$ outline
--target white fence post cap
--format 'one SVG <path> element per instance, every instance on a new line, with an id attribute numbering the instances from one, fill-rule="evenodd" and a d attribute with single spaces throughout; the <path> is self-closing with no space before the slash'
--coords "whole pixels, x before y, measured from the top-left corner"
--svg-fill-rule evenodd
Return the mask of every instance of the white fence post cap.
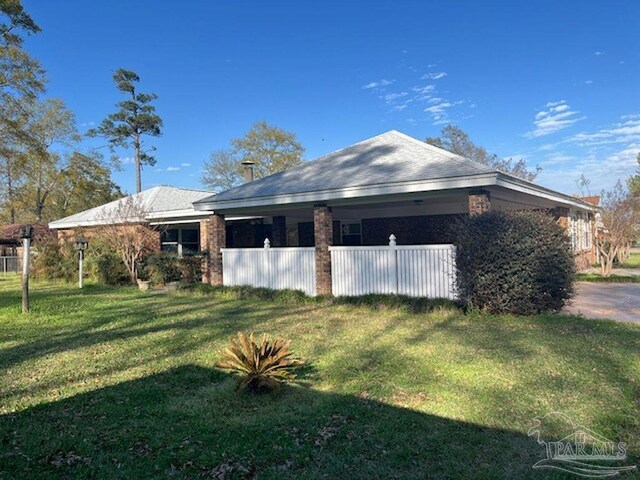
<path id="1" fill-rule="evenodd" d="M 396 246 L 396 236 L 393 234 L 391 234 L 389 238 L 389 246 Z"/>
<path id="2" fill-rule="evenodd" d="M 265 238 L 264 244 L 264 248 L 266 248 L 266 249 L 270 248 L 270 240 L 267 238 Z"/>

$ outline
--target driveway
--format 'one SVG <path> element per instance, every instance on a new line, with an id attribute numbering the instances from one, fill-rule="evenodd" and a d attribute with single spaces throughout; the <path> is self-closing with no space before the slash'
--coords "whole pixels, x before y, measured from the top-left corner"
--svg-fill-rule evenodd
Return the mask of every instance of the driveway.
<path id="1" fill-rule="evenodd" d="M 589 318 L 605 318 L 623 321 L 640 322 L 640 283 L 618 283 L 576 282 L 576 294 L 571 305 L 564 310 L 568 313 L 580 313 Z"/>

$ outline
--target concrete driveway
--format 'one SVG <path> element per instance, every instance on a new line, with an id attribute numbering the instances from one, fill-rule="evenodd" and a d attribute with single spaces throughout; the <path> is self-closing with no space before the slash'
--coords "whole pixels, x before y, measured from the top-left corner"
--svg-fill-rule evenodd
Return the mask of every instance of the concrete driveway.
<path id="1" fill-rule="evenodd" d="M 604 318 L 622 321 L 640 322 L 640 283 L 613 283 L 591 282 L 576 282 L 576 294 L 571 305 L 564 310 L 568 313 L 580 313 L 589 318 Z"/>

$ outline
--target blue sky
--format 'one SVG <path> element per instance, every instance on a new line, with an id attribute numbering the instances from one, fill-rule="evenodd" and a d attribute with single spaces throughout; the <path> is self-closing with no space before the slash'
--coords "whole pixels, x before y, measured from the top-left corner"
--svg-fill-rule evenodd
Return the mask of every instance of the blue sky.
<path id="1" fill-rule="evenodd" d="M 75 113 L 80 130 L 85 131 L 114 110 L 114 103 L 120 100 L 110 77 L 117 67 L 132 69 L 142 77 L 141 90 L 158 93 L 157 108 L 165 123 L 163 137 L 156 139 L 158 165 L 143 170 L 143 188 L 159 184 L 200 188 L 201 165 L 213 150 L 227 147 L 231 139 L 242 135 L 256 120 L 264 120 L 297 133 L 309 159 L 394 128 L 421 139 L 435 135 L 448 121 L 464 128 L 476 142 L 502 156 L 523 156 L 529 164 L 544 167 L 538 183 L 570 193 L 576 192 L 575 180 L 583 173 L 592 180 L 592 194 L 633 173 L 636 153 L 640 150 L 640 1 L 495 1 L 289 2 L 120 0 L 104 2 L 23 0 L 25 7 L 44 30 L 27 41 L 28 51 L 41 60 L 49 75 L 49 96 L 62 98 Z M 133 165 L 126 163 L 114 179 L 128 192 L 135 190 Z"/>

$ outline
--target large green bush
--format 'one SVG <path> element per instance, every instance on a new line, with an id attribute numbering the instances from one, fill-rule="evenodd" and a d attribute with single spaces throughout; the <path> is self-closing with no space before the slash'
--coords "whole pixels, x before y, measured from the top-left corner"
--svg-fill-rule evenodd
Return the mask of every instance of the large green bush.
<path id="1" fill-rule="evenodd" d="M 167 284 L 167 283 L 180 281 L 182 277 L 179 265 L 179 258 L 174 254 L 160 252 L 149 255 L 145 258 L 146 269 L 151 281 L 155 284 Z"/>
<path id="2" fill-rule="evenodd" d="M 202 270 L 203 257 L 200 255 L 185 255 L 178 260 L 178 266 L 181 273 L 181 281 L 186 284 L 195 284 L 202 281 L 203 269 Z"/>
<path id="3" fill-rule="evenodd" d="M 460 299 L 468 305 L 496 313 L 534 314 L 539 312 L 560 310 L 573 293 L 572 284 L 575 272 L 574 258 L 568 237 L 551 216 L 543 212 L 525 211 L 508 212 L 491 211 L 480 215 L 468 217 L 460 221 L 457 230 L 457 286 Z"/>
<path id="4" fill-rule="evenodd" d="M 71 242 L 59 242 L 56 238 L 42 239 L 34 246 L 32 264 L 32 274 L 35 278 L 45 280 L 55 280 L 72 281 L 77 279 L 78 271 L 78 259 L 76 250 Z"/>
<path id="5" fill-rule="evenodd" d="M 131 283 L 130 277 L 125 265 L 121 258 L 112 253 L 102 253 L 93 259 L 94 265 L 95 277 L 98 283 L 115 286 L 124 285 Z"/>

